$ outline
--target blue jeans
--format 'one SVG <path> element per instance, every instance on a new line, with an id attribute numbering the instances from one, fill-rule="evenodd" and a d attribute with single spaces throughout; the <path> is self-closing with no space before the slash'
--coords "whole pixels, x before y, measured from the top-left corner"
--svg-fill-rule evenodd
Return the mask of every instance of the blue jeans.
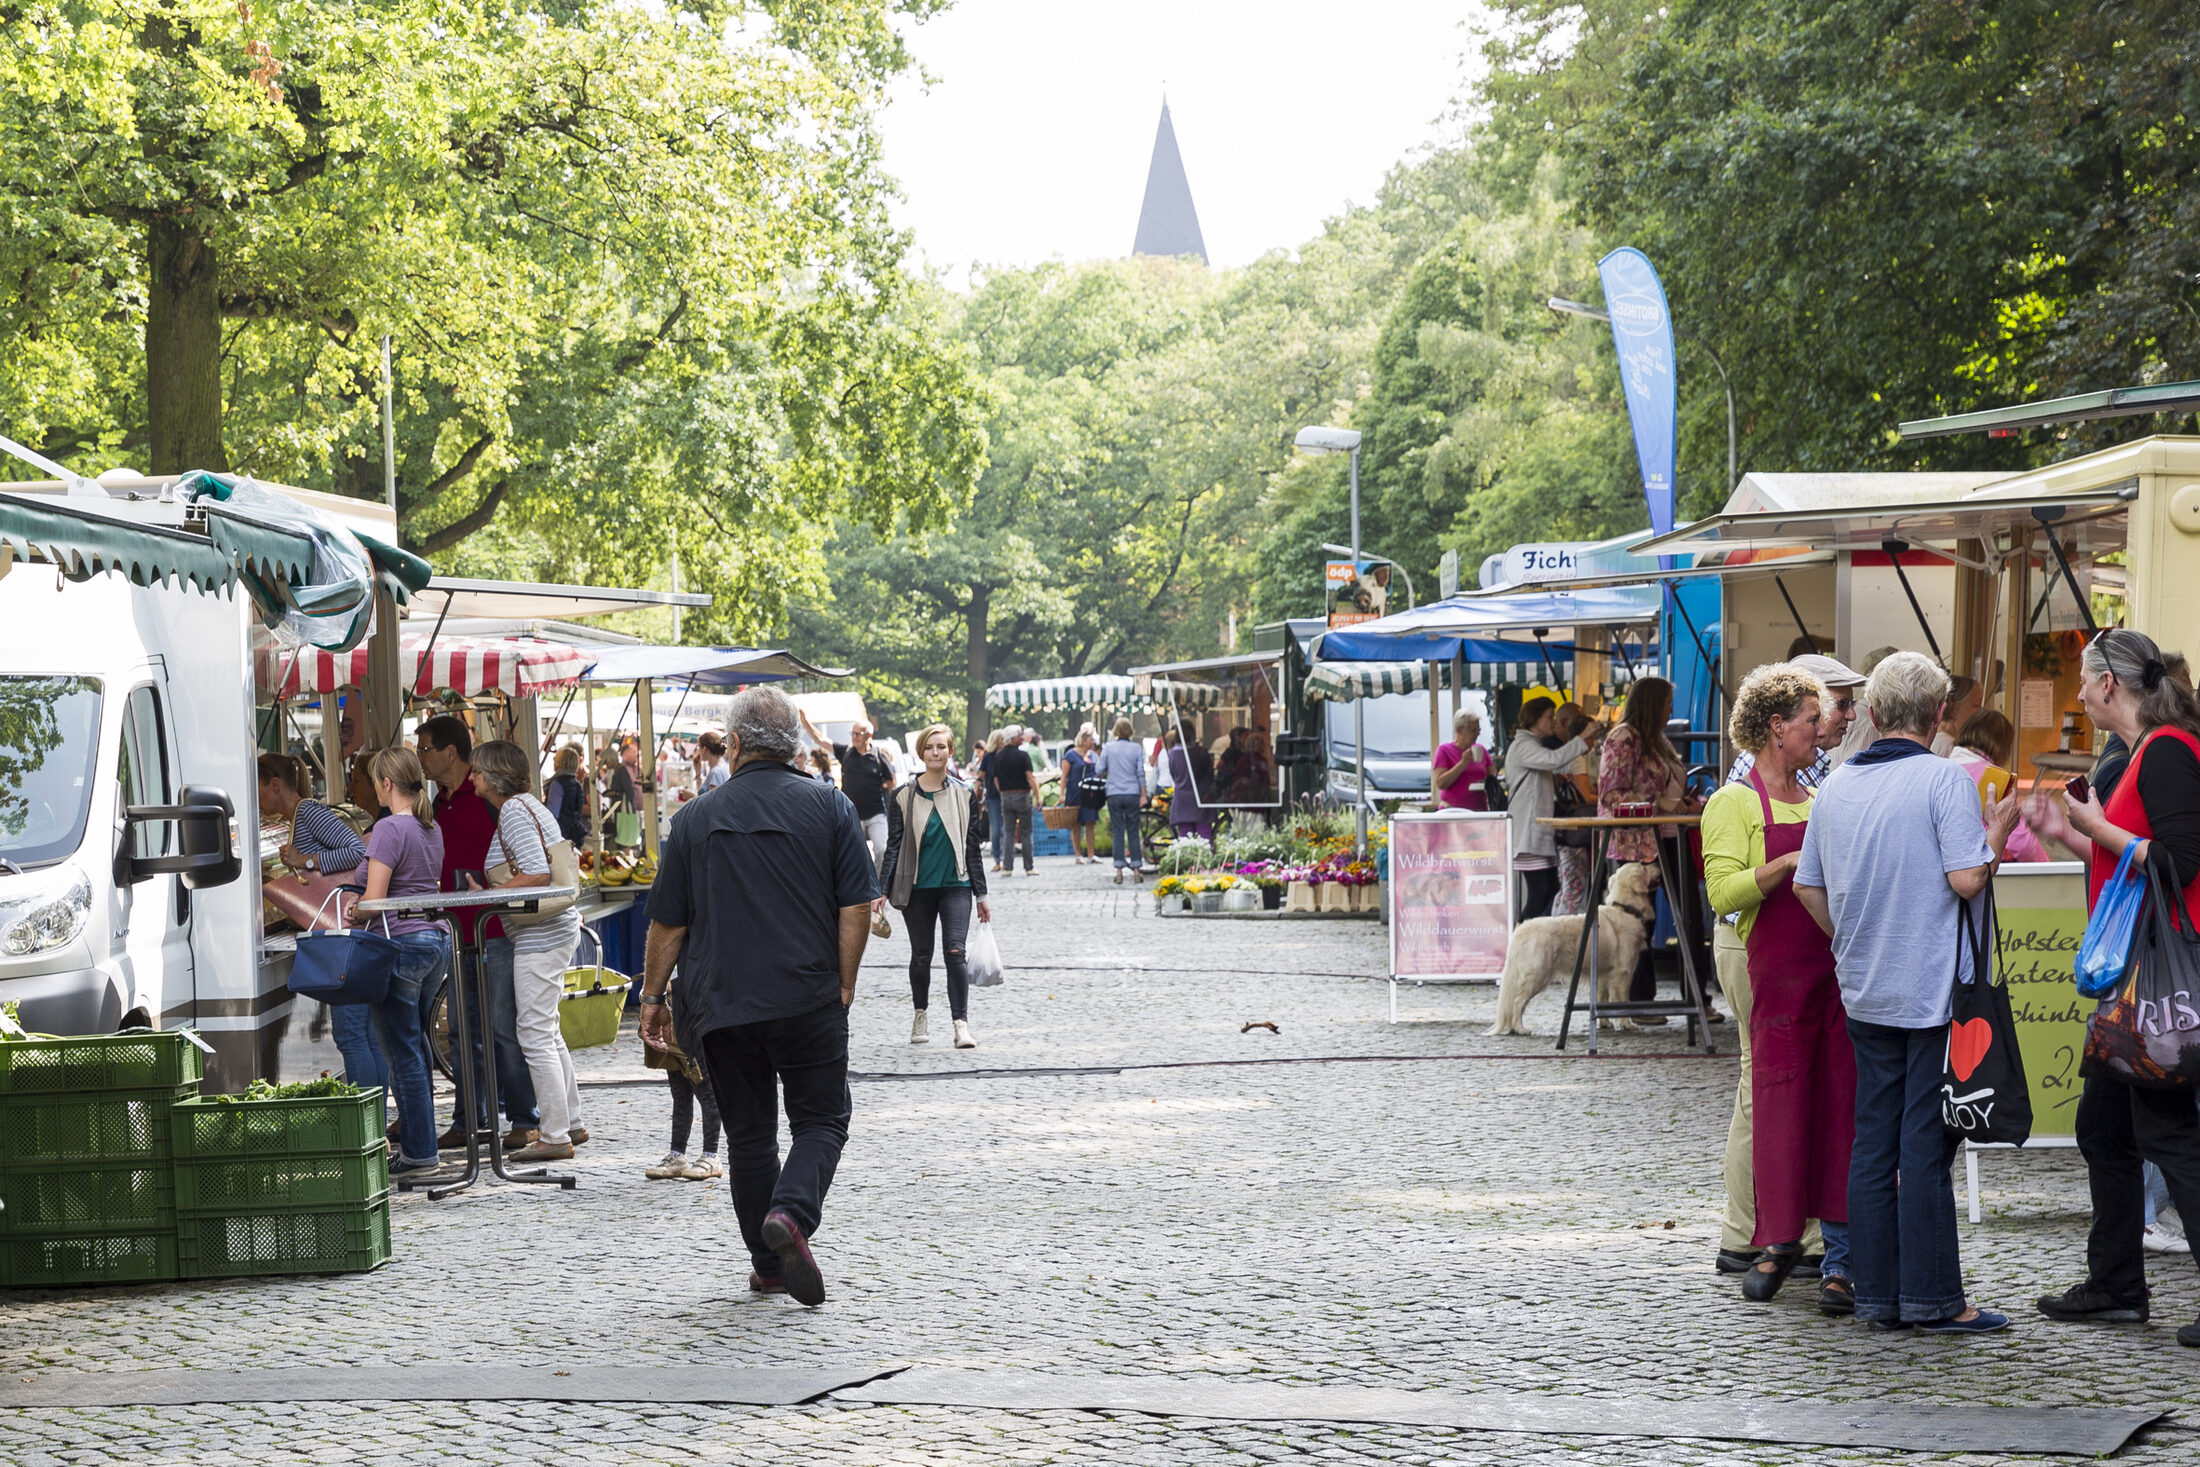
<path id="1" fill-rule="evenodd" d="M 2152 1162 L 2146 1162 L 2143 1167 L 2144 1189 L 2144 1215 L 2146 1225 L 2152 1227 L 2157 1221 L 2160 1213 L 2172 1207 L 2166 1179 L 2160 1169 Z"/>
<path id="2" fill-rule="evenodd" d="M 990 795 L 986 802 L 990 832 L 991 852 L 994 864 L 998 866 L 1005 864 L 1007 847 L 1006 818 L 1002 800 L 998 795 Z"/>
<path id="3" fill-rule="evenodd" d="M 363 1004 L 330 1005 L 330 1019 L 332 1038 L 343 1059 L 346 1081 L 360 1088 L 388 1087 L 388 1071 L 374 1031 L 373 1011 L 376 1006 Z"/>
<path id="4" fill-rule="evenodd" d="M 1856 1316 L 1863 1320 L 1922 1322 L 1954 1317 L 1966 1308 L 1958 1247 L 1955 1199 L 1949 1170 L 1961 1139 L 1943 1125 L 1940 1094 L 1947 1037 L 1946 1025 L 1905 1029 L 1860 1021 L 1852 1016 L 1847 1021 L 1857 1063 L 1856 1127 L 1848 1194 L 1848 1264 L 1856 1296 Z"/>
<path id="5" fill-rule="evenodd" d="M 1140 839 L 1141 797 L 1133 794 L 1112 794 L 1107 797 L 1114 866 L 1119 869 L 1129 866 L 1133 868 L 1140 866 Z"/>
<path id="6" fill-rule="evenodd" d="M 440 929 L 397 938 L 402 951 L 385 1001 L 370 1008 L 379 1029 L 382 1052 L 386 1062 L 385 1117 L 388 1098 L 396 1099 L 400 1122 L 400 1159 L 433 1165 L 437 1158 L 437 1138 L 427 1039 L 421 1021 L 421 995 L 429 980 L 447 966 L 448 935 Z"/>
<path id="7" fill-rule="evenodd" d="M 483 952 L 491 1012 L 490 1018 L 497 1088 L 506 1119 L 513 1128 L 532 1129 L 538 1125 L 539 1114 L 531 1075 L 519 1046 L 516 1025 L 517 1012 L 513 984 L 513 949 L 509 938 L 491 938 L 485 943 Z M 476 1126 L 486 1129 L 492 1122 L 486 1107 L 486 1082 L 479 1064 L 480 1048 L 485 1038 L 470 984 L 466 986 L 469 1025 L 475 1044 Z"/>

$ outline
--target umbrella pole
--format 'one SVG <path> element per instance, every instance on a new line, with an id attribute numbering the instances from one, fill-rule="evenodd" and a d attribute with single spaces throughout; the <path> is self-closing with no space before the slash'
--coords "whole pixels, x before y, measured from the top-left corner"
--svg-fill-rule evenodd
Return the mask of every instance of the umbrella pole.
<path id="1" fill-rule="evenodd" d="M 1432 804 L 1440 804 L 1441 792 L 1435 782 L 1434 754 L 1439 745 L 1439 712 L 1437 692 L 1440 681 L 1440 664 L 1432 660 L 1426 664 L 1430 739 L 1430 793 Z"/>
<path id="2" fill-rule="evenodd" d="M 598 752 L 595 746 L 593 712 L 593 688 L 589 688 L 590 696 L 584 703 L 585 731 L 584 740 L 585 766 L 582 772 L 584 787 L 588 794 L 587 824 L 587 837 L 592 848 L 601 856 L 599 821 L 599 798 L 596 787 Z"/>
<path id="3" fill-rule="evenodd" d="M 643 812 L 643 848 L 653 860 L 659 853 L 658 818 L 658 789 L 655 775 L 657 756 L 652 703 L 653 690 L 650 679 L 637 681 L 635 692 L 641 749 L 640 784 Z"/>

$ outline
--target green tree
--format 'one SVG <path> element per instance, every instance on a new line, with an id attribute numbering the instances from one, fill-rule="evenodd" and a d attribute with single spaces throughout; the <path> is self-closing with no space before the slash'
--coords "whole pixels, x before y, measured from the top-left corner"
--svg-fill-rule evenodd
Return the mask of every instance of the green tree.
<path id="1" fill-rule="evenodd" d="M 378 496 L 377 340 L 387 330 L 399 352 L 401 524 L 419 549 L 484 556 L 476 538 L 509 511 L 505 551 L 553 554 L 559 535 L 633 566 L 662 563 L 664 519 L 685 539 L 725 529 L 717 559 L 763 596 L 749 621 L 770 621 L 777 585 L 753 552 L 840 508 L 886 528 L 902 515 L 933 524 L 967 491 L 981 450 L 962 363 L 899 272 L 904 240 L 889 225 L 872 119 L 884 81 L 907 62 L 891 21 L 935 9 L 937 0 L 780 0 L 653 11 L 607 0 L 491 6 L 391 0 L 366 9 L 305 2 L 264 9 L 205 0 L 81 0 L 7 7 L 0 90 L 0 408 L 48 450 L 143 451 L 154 472 L 210 466 Z"/>

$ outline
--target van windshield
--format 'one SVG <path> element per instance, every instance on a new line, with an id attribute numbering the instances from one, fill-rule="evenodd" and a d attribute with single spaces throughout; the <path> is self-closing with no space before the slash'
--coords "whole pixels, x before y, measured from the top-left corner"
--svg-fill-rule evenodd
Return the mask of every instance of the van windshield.
<path id="1" fill-rule="evenodd" d="M 88 813 L 97 753 L 101 697 L 101 682 L 92 678 L 0 675 L 0 857 L 24 869 L 61 860 L 78 849 Z"/>

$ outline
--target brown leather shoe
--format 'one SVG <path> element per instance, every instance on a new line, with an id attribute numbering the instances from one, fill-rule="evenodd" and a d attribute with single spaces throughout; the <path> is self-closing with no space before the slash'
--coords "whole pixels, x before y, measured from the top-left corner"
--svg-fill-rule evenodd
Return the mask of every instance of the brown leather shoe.
<path id="1" fill-rule="evenodd" d="M 774 1209 L 768 1213 L 761 1226 L 762 1241 L 777 1253 L 781 1261 L 783 1281 L 790 1295 L 805 1306 L 815 1307 L 823 1303 L 826 1296 L 824 1280 L 801 1228 L 784 1210 Z"/>
<path id="2" fill-rule="evenodd" d="M 584 1127 L 573 1127 L 569 1129 L 568 1137 L 570 1144 L 576 1147 L 586 1143 L 589 1138 L 589 1133 Z"/>
<path id="3" fill-rule="evenodd" d="M 467 1132 L 460 1126 L 455 1123 L 440 1136 L 437 1141 L 438 1149 L 444 1151 L 465 1149 L 467 1142 Z"/>
<path id="4" fill-rule="evenodd" d="M 767 1278 L 752 1270 L 748 1280 L 751 1293 L 764 1294 L 785 1294 L 788 1290 L 784 1278 L 778 1277 Z"/>
<path id="5" fill-rule="evenodd" d="M 535 1142 L 539 1136 L 539 1131 L 534 1128 L 526 1128 L 514 1127 L 503 1136 L 501 1145 L 505 1150 L 510 1151 L 519 1149 Z"/>
<path id="6" fill-rule="evenodd" d="M 574 1154 L 574 1149 L 570 1142 L 554 1143 L 538 1140 L 507 1154 L 507 1160 L 525 1163 L 570 1160 Z"/>

